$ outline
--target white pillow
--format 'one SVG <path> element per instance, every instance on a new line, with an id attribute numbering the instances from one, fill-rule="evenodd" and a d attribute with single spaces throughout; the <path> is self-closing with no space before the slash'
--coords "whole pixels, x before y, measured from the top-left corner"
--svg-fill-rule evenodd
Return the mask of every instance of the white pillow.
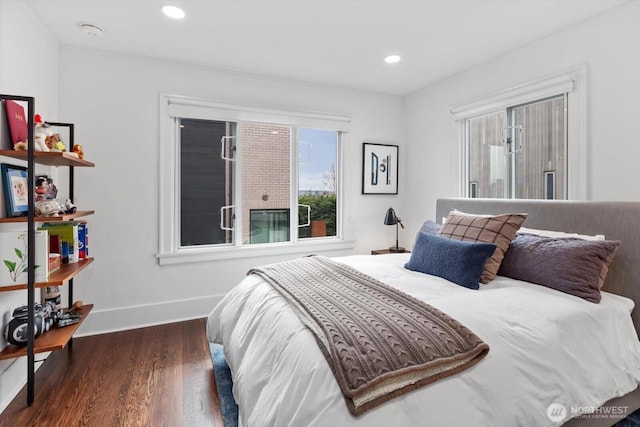
<path id="1" fill-rule="evenodd" d="M 532 234 L 544 237 L 557 238 L 579 238 L 584 240 L 593 241 L 600 241 L 605 240 L 605 235 L 600 234 L 596 235 L 586 235 L 575 233 L 568 233 L 557 231 L 545 230 L 533 229 L 521 227 L 517 232 L 518 233 Z"/>

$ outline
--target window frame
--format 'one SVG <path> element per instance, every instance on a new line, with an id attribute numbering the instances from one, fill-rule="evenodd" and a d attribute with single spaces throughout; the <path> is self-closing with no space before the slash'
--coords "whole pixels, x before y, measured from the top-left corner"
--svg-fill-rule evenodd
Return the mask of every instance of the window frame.
<path id="1" fill-rule="evenodd" d="M 502 90 L 487 94 L 472 100 L 452 106 L 450 111 L 454 118 L 458 132 L 457 149 L 458 155 L 454 157 L 456 163 L 452 169 L 452 181 L 460 197 L 469 197 L 468 174 L 468 153 L 466 119 L 497 112 L 505 111 L 509 108 L 555 96 L 566 94 L 567 124 L 567 200 L 587 200 L 589 191 L 588 174 L 587 91 L 587 65 L 582 65 L 575 68 Z"/>
<path id="2" fill-rule="evenodd" d="M 350 118 L 331 114 L 296 112 L 217 103 L 194 98 L 160 93 L 159 123 L 159 233 L 157 258 L 160 265 L 274 255 L 343 250 L 355 247 L 348 224 L 348 208 L 345 193 L 345 147 L 348 141 Z M 337 228 L 337 236 L 298 240 L 296 230 L 292 230 L 292 241 L 251 245 L 241 245 L 241 239 L 235 238 L 232 245 L 206 245 L 187 247 L 181 247 L 179 239 L 180 219 L 180 165 L 179 128 L 175 122 L 180 118 L 238 122 L 256 122 L 303 128 L 331 129 L 340 132 L 337 154 L 338 171 Z M 292 202 L 297 193 L 298 170 L 297 161 L 292 158 L 292 196 Z M 236 176 L 242 176 L 242 159 L 240 154 L 236 164 Z M 236 200 L 241 200 L 241 194 L 235 193 Z M 235 217 L 238 225 L 241 218 Z M 292 157 L 295 150 L 291 150 Z"/>

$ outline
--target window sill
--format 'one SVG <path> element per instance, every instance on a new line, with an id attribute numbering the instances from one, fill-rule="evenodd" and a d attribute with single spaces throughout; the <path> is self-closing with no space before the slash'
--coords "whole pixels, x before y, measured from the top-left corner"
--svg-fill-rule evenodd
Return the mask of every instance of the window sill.
<path id="1" fill-rule="evenodd" d="M 225 260 L 242 259 L 257 257 L 296 254 L 301 256 L 323 252 L 343 250 L 352 250 L 355 246 L 355 240 L 327 239 L 322 237 L 321 239 L 295 243 L 272 244 L 245 246 L 237 247 L 233 246 L 219 247 L 208 247 L 181 249 L 173 253 L 161 253 L 157 255 L 158 261 L 160 265 L 166 265 L 187 263 Z"/>

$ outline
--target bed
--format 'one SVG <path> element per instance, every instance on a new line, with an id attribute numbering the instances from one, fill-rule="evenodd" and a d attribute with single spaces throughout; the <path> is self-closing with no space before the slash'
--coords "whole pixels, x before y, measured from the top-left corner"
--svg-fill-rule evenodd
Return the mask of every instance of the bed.
<path id="1" fill-rule="evenodd" d="M 405 269 L 405 264 L 411 260 L 411 254 L 359 255 L 334 259 L 433 306 L 460 322 L 489 345 L 490 350 L 483 359 L 469 368 L 392 399 L 357 416 L 349 412 L 343 395 L 313 335 L 278 291 L 258 275 L 250 275 L 241 281 L 210 314 L 207 324 L 209 340 L 222 344 L 233 378 L 233 393 L 239 407 L 239 426 L 325 426 L 452 425 L 522 426 L 565 425 L 609 425 L 640 407 L 640 347 L 637 336 L 640 319 L 634 307 L 640 300 L 640 266 L 636 261 L 640 255 L 640 203 L 618 202 L 530 201 L 460 199 L 438 199 L 435 218 L 445 218 L 453 209 L 476 214 L 527 212 L 526 227 L 591 235 L 600 234 L 621 242 L 608 269 L 598 304 L 550 288 L 499 275 L 476 291 L 453 284 L 447 279 Z"/>

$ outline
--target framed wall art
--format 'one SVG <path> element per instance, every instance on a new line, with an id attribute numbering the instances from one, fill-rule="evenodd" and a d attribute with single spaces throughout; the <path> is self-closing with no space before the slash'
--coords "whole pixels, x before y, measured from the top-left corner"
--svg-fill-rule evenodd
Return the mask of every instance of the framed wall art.
<path id="1" fill-rule="evenodd" d="M 398 194 L 398 163 L 399 147 L 396 145 L 378 144 L 368 143 L 363 143 L 363 159 L 362 194 Z"/>
<path id="2" fill-rule="evenodd" d="M 13 217 L 27 215 L 28 211 L 28 175 L 27 168 L 3 163 L 1 163 L 1 170 L 5 199 L 7 217 Z"/>

